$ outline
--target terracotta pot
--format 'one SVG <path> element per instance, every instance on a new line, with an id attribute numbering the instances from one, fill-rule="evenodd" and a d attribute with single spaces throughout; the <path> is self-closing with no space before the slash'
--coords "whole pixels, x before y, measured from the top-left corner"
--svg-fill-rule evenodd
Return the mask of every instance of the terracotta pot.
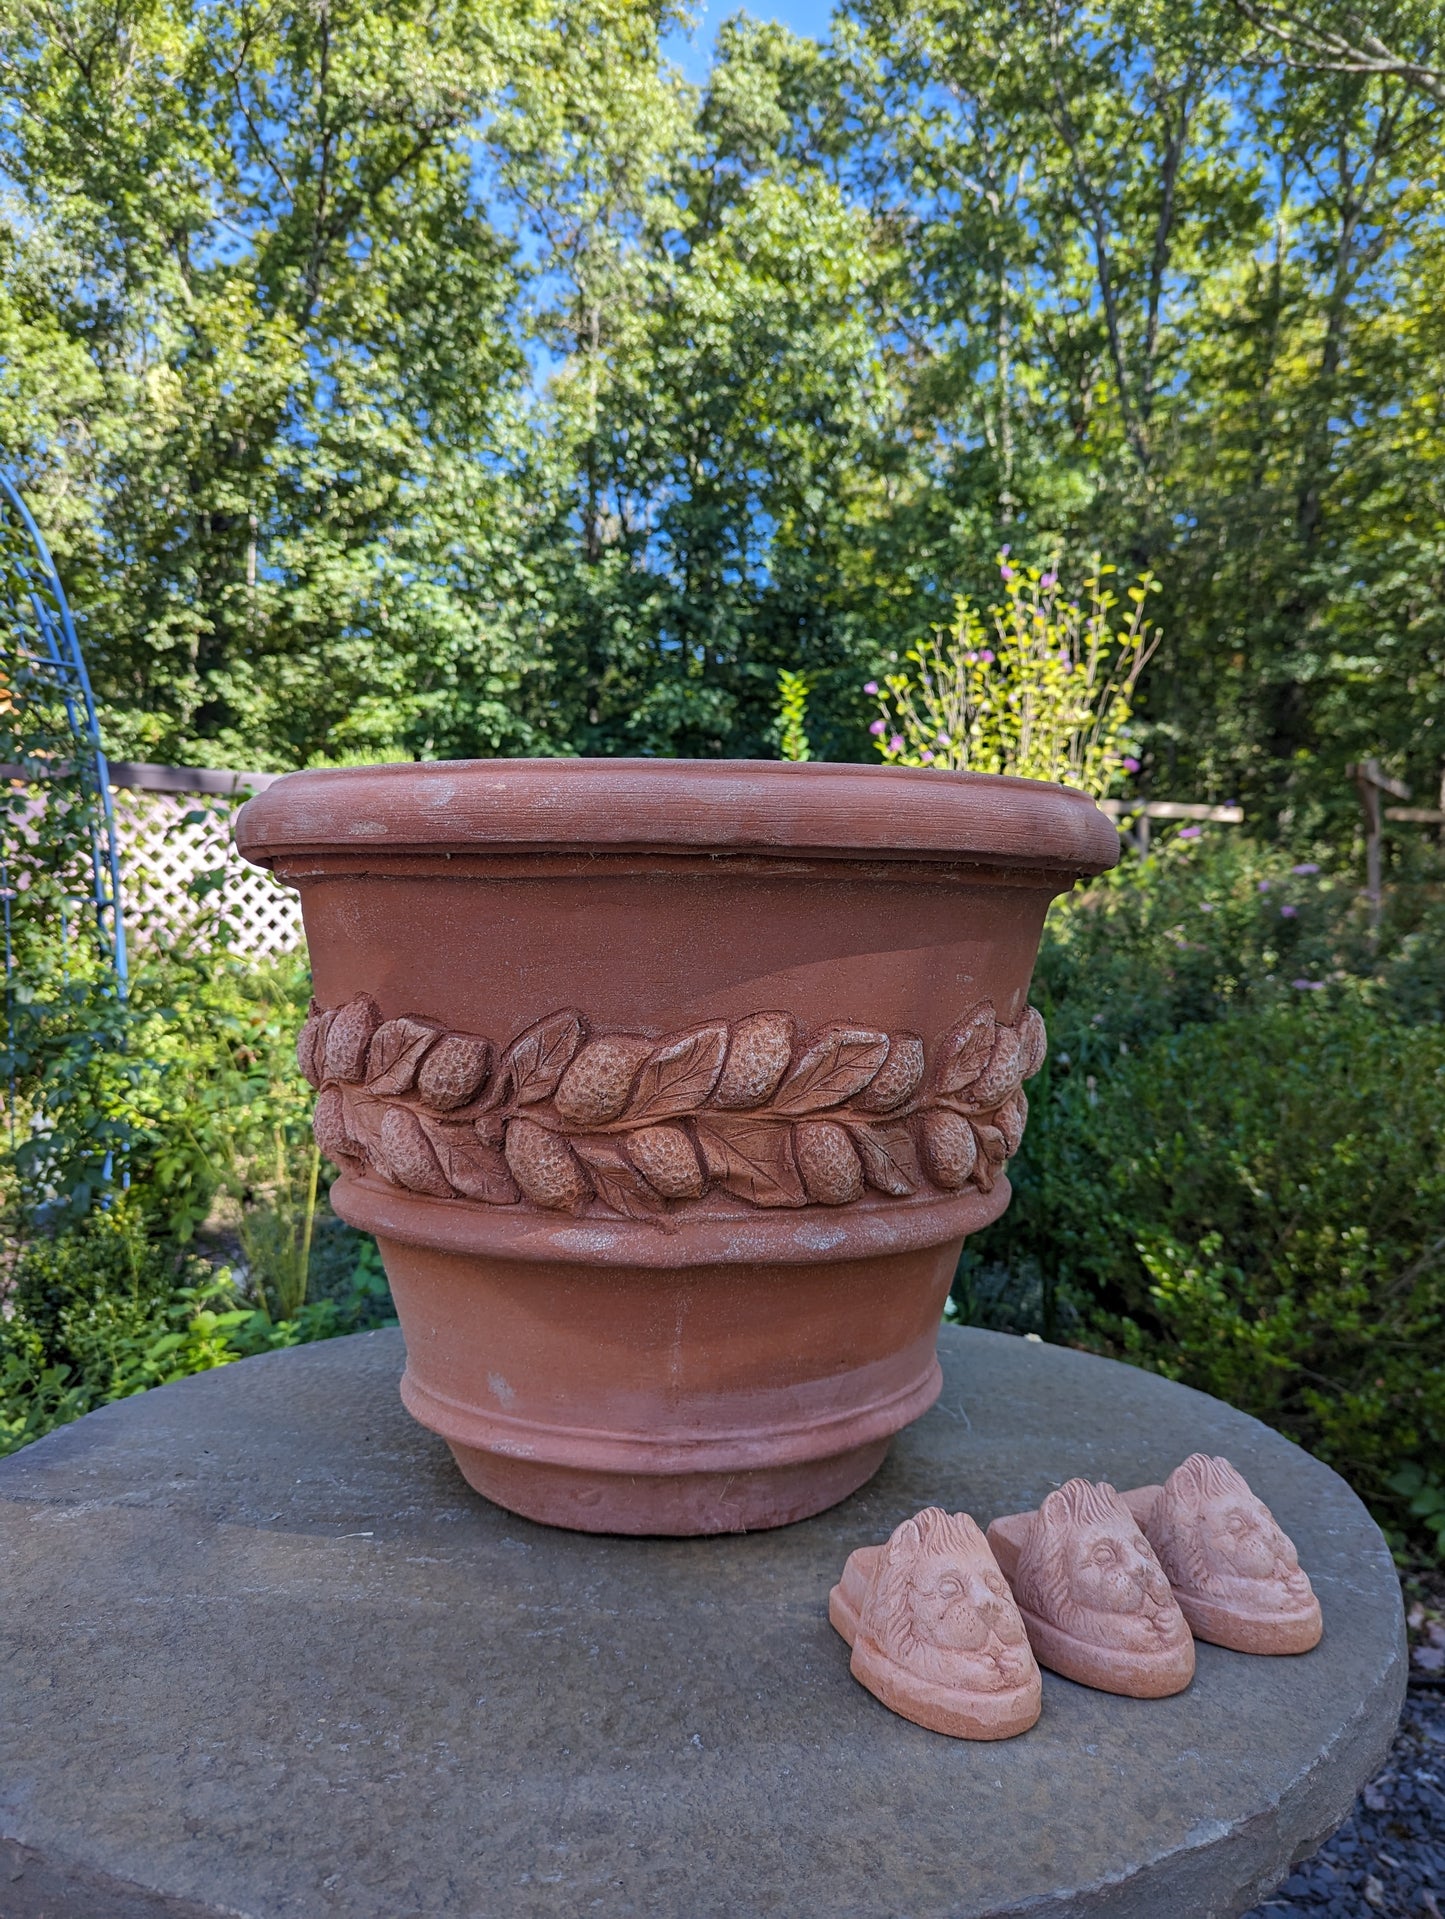
<path id="1" fill-rule="evenodd" d="M 408 1346 L 404 1403 L 447 1441 L 470 1484 L 514 1512 L 581 1530 L 679 1534 L 755 1529 L 794 1521 L 842 1499 L 875 1472 L 893 1435 L 938 1395 L 935 1334 L 963 1238 L 1000 1214 L 1026 1112 L 1022 1082 L 1043 1059 L 1043 1023 L 1025 1000 L 1048 900 L 1117 857 L 1115 829 L 1084 797 L 1038 783 L 881 767 L 599 760 L 412 764 L 289 775 L 242 809 L 236 837 L 244 856 L 300 888 L 317 995 L 298 1050 L 318 1097 L 316 1135 L 341 1170 L 331 1202 L 343 1219 L 377 1236 Z"/>

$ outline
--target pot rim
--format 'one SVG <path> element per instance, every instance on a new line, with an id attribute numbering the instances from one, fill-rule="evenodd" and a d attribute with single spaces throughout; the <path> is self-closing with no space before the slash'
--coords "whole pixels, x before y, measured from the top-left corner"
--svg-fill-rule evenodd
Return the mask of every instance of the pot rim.
<path id="1" fill-rule="evenodd" d="M 477 848 L 564 852 L 581 850 L 968 860 L 1095 875 L 1114 865 L 1120 855 L 1117 829 L 1086 795 L 1062 786 L 1012 777 L 930 769 L 820 762 L 507 759 L 394 763 L 360 768 L 314 769 L 287 775 L 242 807 L 235 824 L 235 843 L 248 862 L 265 867 L 292 854 L 419 851 L 440 856 Z"/>

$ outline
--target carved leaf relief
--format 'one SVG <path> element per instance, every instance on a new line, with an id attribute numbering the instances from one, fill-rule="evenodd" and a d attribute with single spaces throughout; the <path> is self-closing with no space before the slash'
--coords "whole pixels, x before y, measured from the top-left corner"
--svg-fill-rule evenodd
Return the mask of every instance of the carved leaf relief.
<path id="1" fill-rule="evenodd" d="M 801 1115 L 839 1105 L 864 1089 L 877 1073 L 889 1049 L 888 1035 L 863 1029 L 838 1026 L 825 1029 L 803 1054 L 779 1090 L 774 1102 L 777 1112 L 788 1115 Z"/>
<path id="2" fill-rule="evenodd" d="M 576 1139 L 573 1148 L 586 1167 L 599 1199 L 612 1210 L 626 1217 L 645 1217 L 660 1211 L 663 1203 L 662 1196 L 653 1189 L 614 1138 Z"/>
<path id="3" fill-rule="evenodd" d="M 759 1117 L 711 1114 L 697 1128 L 707 1170 L 728 1192 L 762 1207 L 800 1206 L 806 1203 L 806 1195 L 792 1153 L 792 1129 Z"/>
<path id="4" fill-rule="evenodd" d="M 553 1091 L 581 1042 L 582 1024 L 579 1014 L 565 1009 L 539 1020 L 512 1043 L 503 1058 L 502 1067 L 508 1076 L 518 1105 L 532 1104 L 548 1097 Z"/>
<path id="5" fill-rule="evenodd" d="M 429 1048 L 441 1038 L 444 1029 L 437 1022 L 408 1018 L 387 1020 L 377 1028 L 371 1040 L 367 1060 L 366 1084 L 369 1092 L 379 1097 L 400 1095 L 412 1091 L 422 1059 Z"/>
<path id="6" fill-rule="evenodd" d="M 473 1126 L 441 1124 L 422 1120 L 423 1127 L 443 1173 L 452 1188 L 463 1197 L 491 1204 L 509 1205 L 517 1203 L 521 1194 L 500 1147 L 486 1144 Z"/>
<path id="7" fill-rule="evenodd" d="M 965 1091 L 984 1071 L 993 1049 L 996 1031 L 996 1018 L 993 1006 L 986 1002 L 971 1011 L 945 1038 L 940 1049 L 937 1067 L 938 1090 L 945 1095 Z"/>
<path id="8" fill-rule="evenodd" d="M 627 1109 L 629 1119 L 655 1121 L 696 1111 L 710 1097 L 721 1075 L 728 1046 L 728 1028 L 725 1022 L 716 1022 L 661 1045 L 652 1052 L 642 1066 Z"/>
<path id="9" fill-rule="evenodd" d="M 867 1184 L 877 1191 L 895 1197 L 905 1197 L 915 1193 L 923 1182 L 913 1135 L 906 1124 L 857 1126 L 850 1129 Z"/>

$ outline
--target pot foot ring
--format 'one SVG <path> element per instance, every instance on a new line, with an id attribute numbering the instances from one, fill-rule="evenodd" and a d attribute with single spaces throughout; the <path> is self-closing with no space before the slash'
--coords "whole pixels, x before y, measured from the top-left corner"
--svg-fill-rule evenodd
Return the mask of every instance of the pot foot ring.
<path id="1" fill-rule="evenodd" d="M 830 1457 L 764 1468 L 662 1475 L 611 1473 L 530 1461 L 448 1442 L 462 1475 L 477 1492 L 505 1509 L 541 1523 L 585 1532 L 667 1536 L 737 1533 L 792 1524 L 836 1505 L 869 1480 L 882 1464 L 891 1440 L 889 1435 Z"/>

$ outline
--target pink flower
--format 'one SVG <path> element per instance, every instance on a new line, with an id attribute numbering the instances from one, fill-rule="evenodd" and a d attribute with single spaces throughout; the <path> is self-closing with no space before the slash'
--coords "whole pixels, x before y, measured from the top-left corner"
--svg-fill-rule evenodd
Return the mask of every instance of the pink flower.
<path id="1" fill-rule="evenodd" d="M 902 735 L 894 734 L 890 740 L 888 751 L 896 753 L 902 751 L 905 743 Z"/>
<path id="2" fill-rule="evenodd" d="M 879 691 L 878 682 L 871 680 L 865 683 L 862 690 L 867 694 L 872 695 L 877 695 Z"/>
<path id="3" fill-rule="evenodd" d="M 1014 569 L 1004 564 L 1000 569 L 1002 579 L 1007 582 L 1013 579 L 1015 575 Z"/>
<path id="4" fill-rule="evenodd" d="M 1317 874 L 1320 870 L 1319 864 L 1311 862 L 1304 862 L 1294 866 L 1289 870 L 1296 875 L 1310 875 Z"/>
<path id="5" fill-rule="evenodd" d="M 1280 909 L 1280 913 L 1281 917 L 1290 918 L 1296 917 L 1298 912 L 1298 908 L 1291 904 L 1285 904 Z"/>
<path id="6" fill-rule="evenodd" d="M 931 764 L 934 758 L 934 755 L 931 749 L 924 749 L 920 757 L 923 764 Z"/>
<path id="7" fill-rule="evenodd" d="M 937 737 L 936 744 L 946 748 L 951 746 L 951 737 L 946 733 L 941 732 Z"/>
<path id="8" fill-rule="evenodd" d="M 1295 990 L 1324 990 L 1326 982 L 1318 982 L 1303 978 L 1297 978 L 1290 983 Z"/>
<path id="9" fill-rule="evenodd" d="M 872 723 L 869 728 L 870 734 L 876 737 L 881 736 L 886 730 L 886 722 L 880 718 Z"/>
<path id="10" fill-rule="evenodd" d="M 989 665 L 993 663 L 996 657 L 992 650 L 986 648 L 981 650 L 978 656 L 979 662 L 984 665 Z"/>
<path id="11" fill-rule="evenodd" d="M 1050 590 L 1056 586 L 1058 577 L 1056 572 L 1051 571 L 1044 574 L 1040 581 L 1041 589 Z"/>
<path id="12" fill-rule="evenodd" d="M 1130 774 L 1135 774 L 1140 770 L 1141 762 L 1133 756 L 1125 756 L 1122 761 L 1123 769 Z"/>
<path id="13" fill-rule="evenodd" d="M 1194 840 L 1200 838 L 1202 829 L 1197 826 L 1189 826 L 1182 829 L 1177 836 L 1179 840 L 1184 841 Z"/>

